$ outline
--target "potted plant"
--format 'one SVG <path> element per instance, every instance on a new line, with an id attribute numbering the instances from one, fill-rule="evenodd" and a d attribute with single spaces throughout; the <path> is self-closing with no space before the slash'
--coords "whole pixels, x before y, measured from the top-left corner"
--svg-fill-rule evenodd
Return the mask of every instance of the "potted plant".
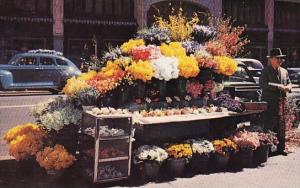
<path id="1" fill-rule="evenodd" d="M 143 145 L 138 148 L 134 153 L 134 164 L 138 166 L 141 173 L 141 176 L 145 178 L 147 180 L 155 180 L 158 176 L 161 164 L 168 158 L 168 153 L 163 149 L 157 146 L 153 145 Z"/>
<path id="2" fill-rule="evenodd" d="M 36 160 L 39 164 L 41 167 L 45 168 L 46 171 L 48 175 L 50 175 L 54 177 L 61 177 L 65 169 L 71 166 L 74 162 L 76 160 L 74 156 L 68 153 L 65 148 L 61 145 L 56 145 L 52 148 L 53 147 L 46 147 L 41 151 L 37 152 L 36 156 Z"/>
<path id="3" fill-rule="evenodd" d="M 266 162 L 267 162 L 268 157 L 269 153 L 270 147 L 276 147 L 277 143 L 278 145 L 278 140 L 275 133 L 271 131 L 267 132 L 269 133 L 262 133 L 264 132 L 258 133 L 258 134 L 260 145 L 254 152 L 254 163 L 256 164 L 260 164 Z"/>
<path id="4" fill-rule="evenodd" d="M 237 146 L 232 140 L 224 138 L 225 139 L 219 140 L 214 140 L 212 143 L 214 147 L 215 151 L 214 160 L 214 165 L 216 169 L 220 170 L 224 170 L 227 166 L 229 161 L 230 155 L 238 151 L 238 147 Z"/>
<path id="5" fill-rule="evenodd" d="M 236 162 L 242 167 L 251 167 L 253 163 L 253 151 L 260 146 L 260 144 L 258 134 L 257 132 L 239 131 L 234 135 L 233 140 L 238 146 L 239 147 L 239 151 L 237 155 L 237 160 Z"/>
<path id="6" fill-rule="evenodd" d="M 190 161 L 190 165 L 191 169 L 195 172 L 205 173 L 208 172 L 210 154 L 214 152 L 214 148 L 212 143 L 210 141 L 200 139 L 202 140 L 192 140 L 190 141 L 192 150 L 193 151 L 193 155 Z"/>
<path id="7" fill-rule="evenodd" d="M 192 150 L 190 145 L 188 144 L 172 144 L 167 147 L 166 150 L 169 156 L 169 157 L 167 160 L 167 168 L 169 172 L 172 176 L 177 177 L 181 176 L 184 172 L 186 168 L 187 159 L 191 157 L 192 157 Z"/>

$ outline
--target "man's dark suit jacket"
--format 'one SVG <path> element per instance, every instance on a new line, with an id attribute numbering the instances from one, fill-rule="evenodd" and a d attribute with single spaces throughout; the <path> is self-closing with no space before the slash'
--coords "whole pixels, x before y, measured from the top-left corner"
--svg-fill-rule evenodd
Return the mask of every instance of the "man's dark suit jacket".
<path id="1" fill-rule="evenodd" d="M 285 93 L 279 90 L 276 86 L 272 86 L 268 85 L 271 81 L 272 83 L 285 84 L 290 84 L 290 81 L 287 70 L 281 67 L 279 67 L 279 71 L 278 72 L 274 69 L 271 65 L 268 65 L 263 69 L 262 74 L 259 80 L 259 82 L 262 88 L 262 98 L 263 100 L 272 101 L 277 100 L 281 97 L 285 97 L 286 95 Z M 278 76 L 278 73 L 279 72 L 280 72 L 280 76 Z"/>

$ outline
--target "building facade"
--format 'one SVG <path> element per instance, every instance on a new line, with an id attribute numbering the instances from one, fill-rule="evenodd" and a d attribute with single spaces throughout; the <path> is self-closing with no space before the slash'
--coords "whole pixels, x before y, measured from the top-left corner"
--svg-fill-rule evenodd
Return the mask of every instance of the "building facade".
<path id="1" fill-rule="evenodd" d="M 160 15 L 165 17 L 170 13 L 173 7 L 177 8 L 182 7 L 188 17 L 194 12 L 198 12 L 204 24 L 208 14 L 217 17 L 224 16 L 231 17 L 236 25 L 247 25 L 246 34 L 252 43 L 247 47 L 250 51 L 249 56 L 255 58 L 262 60 L 267 54 L 268 50 L 274 47 L 281 47 L 288 56 L 290 61 L 299 61 L 300 37 L 300 2 L 297 0 L 0 0 L 0 63 L 6 62 L 9 55 L 16 52 L 39 48 L 48 48 L 63 51 L 66 56 L 81 56 L 85 53 L 94 54 L 96 49 L 98 55 L 110 45 L 118 45 L 134 35 L 137 29 L 146 27 L 153 23 L 153 15 Z"/>

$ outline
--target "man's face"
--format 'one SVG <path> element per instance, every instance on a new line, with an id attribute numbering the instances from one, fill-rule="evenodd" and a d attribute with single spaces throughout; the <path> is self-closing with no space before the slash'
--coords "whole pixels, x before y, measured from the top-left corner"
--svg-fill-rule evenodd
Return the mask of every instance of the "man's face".
<path id="1" fill-rule="evenodd" d="M 275 57 L 272 57 L 270 60 L 271 64 L 274 68 L 278 68 L 284 61 L 284 59 Z"/>

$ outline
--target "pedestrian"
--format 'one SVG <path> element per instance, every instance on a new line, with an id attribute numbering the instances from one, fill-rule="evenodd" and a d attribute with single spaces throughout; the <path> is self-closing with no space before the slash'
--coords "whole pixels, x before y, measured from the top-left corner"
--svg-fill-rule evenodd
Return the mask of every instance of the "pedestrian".
<path id="1" fill-rule="evenodd" d="M 277 137 L 279 141 L 277 148 L 277 153 L 279 154 L 286 155 L 285 148 L 285 134 L 284 111 L 284 107 L 285 103 L 286 93 L 291 91 L 291 83 L 288 74 L 287 70 L 281 67 L 281 65 L 285 60 L 286 55 L 283 55 L 280 48 L 275 48 L 270 51 L 268 58 L 268 63 L 263 70 L 259 82 L 262 88 L 262 100 L 268 102 L 268 109 L 264 113 L 263 117 L 264 131 L 273 131 L 277 133 Z"/>

